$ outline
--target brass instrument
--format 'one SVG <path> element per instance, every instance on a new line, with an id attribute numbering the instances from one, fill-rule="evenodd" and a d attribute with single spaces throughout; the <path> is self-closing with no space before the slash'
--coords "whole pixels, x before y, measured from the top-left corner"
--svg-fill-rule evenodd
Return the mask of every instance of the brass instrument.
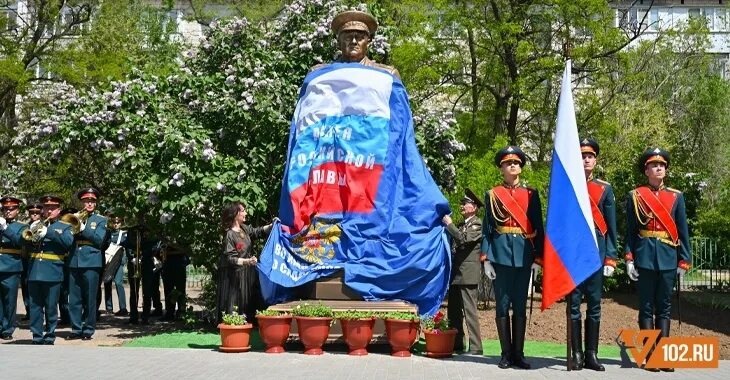
<path id="1" fill-rule="evenodd" d="M 45 236 L 47 231 L 47 227 L 49 222 L 51 218 L 49 217 L 42 221 L 32 224 L 30 228 L 26 229 L 22 232 L 21 237 L 25 240 L 30 242 L 37 243 L 41 241 Z"/>
<path id="2" fill-rule="evenodd" d="M 86 210 L 82 210 L 78 212 L 73 214 L 66 214 L 60 217 L 60 221 L 72 225 L 72 234 L 74 235 L 78 234 L 81 230 L 81 225 L 86 223 L 90 214 Z"/>

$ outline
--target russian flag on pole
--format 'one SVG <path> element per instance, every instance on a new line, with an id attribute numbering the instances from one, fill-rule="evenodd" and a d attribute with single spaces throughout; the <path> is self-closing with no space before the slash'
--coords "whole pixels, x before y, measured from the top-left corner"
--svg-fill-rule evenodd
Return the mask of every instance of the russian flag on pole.
<path id="1" fill-rule="evenodd" d="M 571 61 L 567 60 L 563 75 L 558 110 L 557 123 L 548 196 L 546 229 L 544 246 L 543 293 L 541 309 L 545 310 L 556 301 L 567 294 L 600 268 L 601 264 L 585 176 L 582 164 L 582 158 L 571 89 Z"/>

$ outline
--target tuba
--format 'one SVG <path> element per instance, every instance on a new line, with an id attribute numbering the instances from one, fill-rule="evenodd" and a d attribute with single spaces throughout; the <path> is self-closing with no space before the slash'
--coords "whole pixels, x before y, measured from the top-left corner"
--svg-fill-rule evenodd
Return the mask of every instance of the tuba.
<path id="1" fill-rule="evenodd" d="M 85 224 L 88 219 L 89 214 L 85 209 L 76 213 L 70 214 L 66 214 L 60 217 L 60 221 L 71 225 L 72 227 L 72 234 L 75 235 L 81 232 L 81 226 Z"/>
<path id="2" fill-rule="evenodd" d="M 35 222 L 27 229 L 22 232 L 21 237 L 25 240 L 30 242 L 37 243 L 41 241 L 45 236 L 47 232 L 47 225 L 50 219 L 49 217 L 43 221 L 39 221 Z"/>

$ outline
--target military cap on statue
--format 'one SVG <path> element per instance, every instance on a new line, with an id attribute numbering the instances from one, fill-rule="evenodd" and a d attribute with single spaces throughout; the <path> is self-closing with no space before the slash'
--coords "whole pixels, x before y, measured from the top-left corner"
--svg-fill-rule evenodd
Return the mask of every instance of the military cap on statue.
<path id="1" fill-rule="evenodd" d="M 496 153 L 495 158 L 495 166 L 500 167 L 503 162 L 512 160 L 516 160 L 520 162 L 520 166 L 523 167 L 526 162 L 526 157 L 523 151 L 519 147 L 515 146 L 507 146 Z"/>
<path id="2" fill-rule="evenodd" d="M 461 201 L 462 204 L 467 203 L 472 203 L 478 207 L 483 207 L 484 205 L 472 190 L 468 188 L 465 189 L 465 194 Z"/>
<path id="3" fill-rule="evenodd" d="M 593 139 L 589 138 L 584 138 L 580 143 L 582 153 L 593 153 L 596 157 L 598 156 L 600 152 L 600 148 L 598 143 Z"/>
<path id="4" fill-rule="evenodd" d="M 79 200 L 90 199 L 92 199 L 97 200 L 100 195 L 99 191 L 92 187 L 88 187 L 90 188 L 85 188 L 78 191 L 77 196 Z"/>
<path id="5" fill-rule="evenodd" d="M 344 11 L 346 12 L 339 13 L 333 20 L 331 24 L 331 28 L 336 35 L 343 31 L 352 30 L 358 30 L 368 32 L 370 36 L 374 35 L 378 26 L 376 19 L 371 15 L 367 13 L 359 11 Z"/>
<path id="6" fill-rule="evenodd" d="M 22 202 L 20 199 L 10 196 L 5 196 L 1 198 L 0 199 L 0 204 L 3 208 L 8 207 L 19 207 Z"/>
<path id="7" fill-rule="evenodd" d="M 47 205 L 49 206 L 54 205 L 58 206 L 62 204 L 63 203 L 63 199 L 57 196 L 49 195 L 47 195 L 42 197 L 38 200 L 45 206 Z"/>
<path id="8" fill-rule="evenodd" d="M 29 204 L 26 209 L 27 209 L 28 212 L 41 211 L 43 206 L 40 202 L 36 202 Z"/>
<path id="9" fill-rule="evenodd" d="M 663 162 L 668 168 L 670 161 L 669 153 L 665 150 L 661 148 L 656 147 L 647 149 L 640 157 L 638 164 L 640 172 L 644 172 L 646 165 L 652 162 Z"/>

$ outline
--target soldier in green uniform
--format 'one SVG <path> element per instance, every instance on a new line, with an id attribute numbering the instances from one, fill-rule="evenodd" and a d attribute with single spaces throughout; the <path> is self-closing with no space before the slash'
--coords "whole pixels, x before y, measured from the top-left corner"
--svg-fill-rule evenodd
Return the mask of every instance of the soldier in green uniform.
<path id="1" fill-rule="evenodd" d="M 535 189 L 527 187 L 520 182 L 520 175 L 526 160 L 524 152 L 517 146 L 509 146 L 500 150 L 495 157 L 495 165 L 499 167 L 503 177 L 503 183 L 486 192 L 485 203 L 486 210 L 483 225 L 483 239 L 481 249 L 488 259 L 484 262 L 485 273 L 493 282 L 496 301 L 496 323 L 501 349 L 501 358 L 498 364 L 499 368 L 507 368 L 511 366 L 528 369 L 532 366 L 524 360 L 524 341 L 526 329 L 526 304 L 531 272 L 539 270 L 542 257 L 544 232 L 539 194 Z M 509 316 L 510 305 L 513 311 L 511 330 Z"/>
<path id="2" fill-rule="evenodd" d="M 55 331 L 58 319 L 58 303 L 63 277 L 64 260 L 67 254 L 74 246 L 74 239 L 71 225 L 58 219 L 61 210 L 60 206 L 62 202 L 61 198 L 49 195 L 42 198 L 44 218 L 48 220 L 49 226 L 40 226 L 33 242 L 29 264 L 28 283 L 30 302 L 30 326 L 33 344 L 55 344 Z M 30 229 L 35 230 L 37 225 L 31 225 Z M 44 331 L 44 320 L 46 325 Z"/>
<path id="3" fill-rule="evenodd" d="M 604 367 L 598 360 L 597 356 L 601 314 L 601 301 L 604 276 L 609 278 L 613 273 L 617 262 L 616 237 L 615 197 L 612 187 L 609 183 L 594 177 L 593 173 L 600 150 L 598 143 L 592 139 L 583 139 L 580 143 L 591 208 L 595 226 L 595 232 L 603 266 L 582 283 L 578 285 L 572 293 L 571 312 L 571 342 L 573 357 L 573 370 L 579 370 L 583 367 L 598 371 L 605 371 Z M 584 296 L 587 304 L 585 326 L 585 356 L 583 349 L 581 335 L 582 330 L 580 306 Z"/>
<path id="4" fill-rule="evenodd" d="M 111 230 L 110 242 L 119 245 L 125 250 L 125 254 L 120 265 L 114 274 L 112 281 L 104 282 L 105 308 L 108 313 L 113 313 L 113 305 L 112 282 L 116 290 L 119 306 L 119 311 L 114 315 L 121 316 L 126 316 L 130 314 L 127 309 L 125 289 L 123 285 L 124 263 L 127 257 L 127 231 L 121 229 L 123 224 L 123 219 L 121 216 L 112 214 L 109 218 L 110 232 Z"/>
<path id="5" fill-rule="evenodd" d="M 65 339 L 70 340 L 77 339 L 90 340 L 95 332 L 97 313 L 97 294 L 99 289 L 103 258 L 102 248 L 108 238 L 107 219 L 95 212 L 99 192 L 93 188 L 86 188 L 78 191 L 77 196 L 83 205 L 82 213 L 88 215 L 85 221 L 81 219 L 81 228 L 75 239 L 76 247 L 72 251 L 68 261 L 69 271 L 69 301 L 68 306 L 71 325 L 71 334 Z"/>
<path id="6" fill-rule="evenodd" d="M 469 354 L 483 355 L 477 310 L 477 288 L 481 276 L 480 259 L 480 251 L 482 236 L 482 223 L 477 214 L 478 209 L 484 205 L 473 192 L 467 188 L 464 196 L 461 200 L 460 212 L 464 220 L 457 227 L 448 214 L 442 218 L 452 239 L 452 269 L 448 300 L 448 317 L 451 325 L 458 330 L 454 351 L 464 351 L 464 319 L 466 319 L 466 324 L 469 335 Z"/>
<path id="7" fill-rule="evenodd" d="M 19 208 L 22 201 L 16 197 L 5 196 L 0 199 L 0 205 L 2 205 L 3 217 L 0 217 L 0 321 L 0 338 L 4 340 L 12 340 L 15 327 L 17 297 L 23 268 L 22 261 L 23 248 L 25 243 L 22 237 L 23 231 L 27 229 L 27 225 L 16 220 L 19 213 Z"/>
<path id="8" fill-rule="evenodd" d="M 666 187 L 664 181 L 670 161 L 669 152 L 660 148 L 649 148 L 640 157 L 638 169 L 646 175 L 648 183 L 631 191 L 627 198 L 627 222 L 625 256 L 629 277 L 634 281 L 638 281 L 639 299 L 639 310 L 638 321 L 640 329 L 645 330 L 659 329 L 663 338 L 669 336 L 672 292 L 677 276 L 682 276 L 691 268 L 691 259 L 688 227 L 683 194 L 678 190 Z M 674 371 L 668 368 L 664 371 Z"/>
<path id="9" fill-rule="evenodd" d="M 22 320 L 30 320 L 30 315 L 29 294 L 27 284 L 27 279 L 29 259 L 26 251 L 22 258 L 23 271 L 21 273 L 21 286 L 23 301 L 26 313 Z M 31 224 L 41 220 L 43 207 L 41 203 L 37 202 L 28 205 L 26 211 L 28 212 L 29 222 Z"/>
<path id="10" fill-rule="evenodd" d="M 189 249 L 182 245 L 174 243 L 167 243 L 162 247 L 161 256 L 163 263 L 162 274 L 162 278 L 165 297 L 165 315 L 161 320 L 168 321 L 172 321 L 180 318 L 185 311 L 186 305 L 186 267 L 189 262 Z"/>

